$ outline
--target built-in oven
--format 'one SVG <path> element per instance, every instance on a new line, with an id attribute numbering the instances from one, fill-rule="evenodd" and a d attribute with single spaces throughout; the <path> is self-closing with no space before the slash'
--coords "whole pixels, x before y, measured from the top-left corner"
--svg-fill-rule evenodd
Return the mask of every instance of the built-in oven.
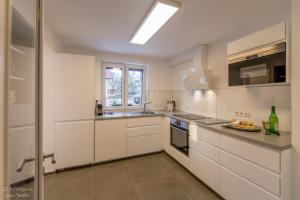
<path id="1" fill-rule="evenodd" d="M 187 156 L 189 155 L 189 123 L 185 121 L 174 118 L 171 118 L 170 125 L 170 134 L 171 132 L 170 142 L 171 146 L 175 148 L 180 152 Z"/>
<path id="2" fill-rule="evenodd" d="M 286 53 L 286 42 L 279 43 L 247 52 L 229 56 L 228 61 L 229 65 L 228 66 L 229 86 L 247 85 L 268 84 L 279 83 L 283 83 L 287 81 Z"/>

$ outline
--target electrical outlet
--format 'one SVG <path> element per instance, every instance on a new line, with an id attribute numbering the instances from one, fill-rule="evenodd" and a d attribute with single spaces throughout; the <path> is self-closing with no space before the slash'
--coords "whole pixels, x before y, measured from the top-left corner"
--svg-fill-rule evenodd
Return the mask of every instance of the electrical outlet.
<path id="1" fill-rule="evenodd" d="M 250 112 L 242 112 L 236 111 L 235 114 L 235 116 L 240 117 L 250 118 Z"/>

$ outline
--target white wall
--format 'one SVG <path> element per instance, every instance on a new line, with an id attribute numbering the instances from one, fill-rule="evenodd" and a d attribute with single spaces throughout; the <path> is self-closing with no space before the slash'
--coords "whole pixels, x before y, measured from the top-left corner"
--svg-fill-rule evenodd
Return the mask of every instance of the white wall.
<path id="1" fill-rule="evenodd" d="M 262 120 L 267 120 L 271 110 L 271 106 L 274 105 L 277 107 L 277 113 L 279 117 L 281 130 L 290 131 L 291 129 L 291 97 L 290 86 L 262 87 L 254 87 L 250 88 L 242 87 L 228 87 L 227 56 L 227 43 L 240 37 L 256 31 L 263 27 L 251 29 L 228 37 L 213 43 L 208 46 L 208 67 L 213 70 L 213 89 L 207 92 L 195 91 L 186 91 L 183 87 L 182 82 L 178 81 L 181 73 L 191 64 L 188 62 L 184 63 L 177 66 L 173 67 L 173 88 L 174 92 L 173 96 L 179 110 L 198 114 L 227 119 L 237 118 L 239 117 L 234 116 L 235 112 L 250 112 L 251 116 L 250 119 L 246 118 L 246 120 L 250 120 L 260 125 Z M 265 27 L 276 23 L 275 21 L 271 24 L 265 25 Z"/>
<path id="2" fill-rule="evenodd" d="M 5 46 L 6 38 L 5 40 L 6 26 L 6 0 L 0 0 L 0 194 L 0 199 L 4 199 L 4 194 L 1 190 L 3 187 L 4 189 L 5 181 L 5 170 L 4 172 L 6 162 L 5 161 L 5 111 L 4 113 L 5 107 L 5 77 L 4 79 L 5 73 Z"/>
<path id="3" fill-rule="evenodd" d="M 293 200 L 300 200 L 300 170 L 300 131 L 299 133 L 300 127 L 300 118 L 299 114 L 300 110 L 300 88 L 299 90 L 300 82 L 300 56 L 299 58 L 300 52 L 300 0 L 293 0 L 292 3 L 292 61 L 292 106 L 293 115 L 292 120 L 292 143 L 294 148 L 293 161 Z"/>
<path id="4" fill-rule="evenodd" d="M 172 87 L 170 71 L 170 67 L 168 66 L 166 61 L 157 59 L 128 55 L 115 53 L 94 51 L 76 50 L 65 49 L 64 52 L 91 55 L 96 56 L 97 61 L 95 73 L 95 86 L 96 90 L 95 95 L 97 100 L 102 100 L 102 62 L 105 61 L 142 64 L 148 65 L 148 79 L 147 81 L 148 85 L 148 89 L 147 93 L 148 97 L 148 100 L 154 102 L 150 106 L 151 109 L 156 110 L 162 110 L 166 108 L 166 101 L 172 99 Z"/>

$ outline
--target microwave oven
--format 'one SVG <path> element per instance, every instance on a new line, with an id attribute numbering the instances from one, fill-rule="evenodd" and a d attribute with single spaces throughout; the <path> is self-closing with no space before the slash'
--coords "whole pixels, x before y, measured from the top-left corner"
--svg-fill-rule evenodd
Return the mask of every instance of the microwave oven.
<path id="1" fill-rule="evenodd" d="M 286 42 L 276 44 L 272 45 L 251 51 L 243 53 L 236 55 L 229 56 L 228 61 L 228 74 L 229 86 L 250 85 L 270 84 L 279 83 L 284 83 L 287 81 L 286 52 Z"/>

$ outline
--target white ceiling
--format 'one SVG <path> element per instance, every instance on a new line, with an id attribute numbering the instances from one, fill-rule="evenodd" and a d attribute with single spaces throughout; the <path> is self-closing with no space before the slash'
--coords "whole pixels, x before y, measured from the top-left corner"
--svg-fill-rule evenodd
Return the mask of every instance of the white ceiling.
<path id="1" fill-rule="evenodd" d="M 183 0 L 182 7 L 168 23 L 164 26 L 144 45 L 140 45 L 130 44 L 130 40 L 142 20 L 153 4 L 154 0 L 45 0 L 45 13 L 47 21 L 62 42 L 67 47 L 79 48 L 114 52 L 164 58 L 169 58 L 194 46 L 200 44 L 208 44 L 248 27 L 254 26 L 284 13 L 289 13 L 290 0 Z"/>

